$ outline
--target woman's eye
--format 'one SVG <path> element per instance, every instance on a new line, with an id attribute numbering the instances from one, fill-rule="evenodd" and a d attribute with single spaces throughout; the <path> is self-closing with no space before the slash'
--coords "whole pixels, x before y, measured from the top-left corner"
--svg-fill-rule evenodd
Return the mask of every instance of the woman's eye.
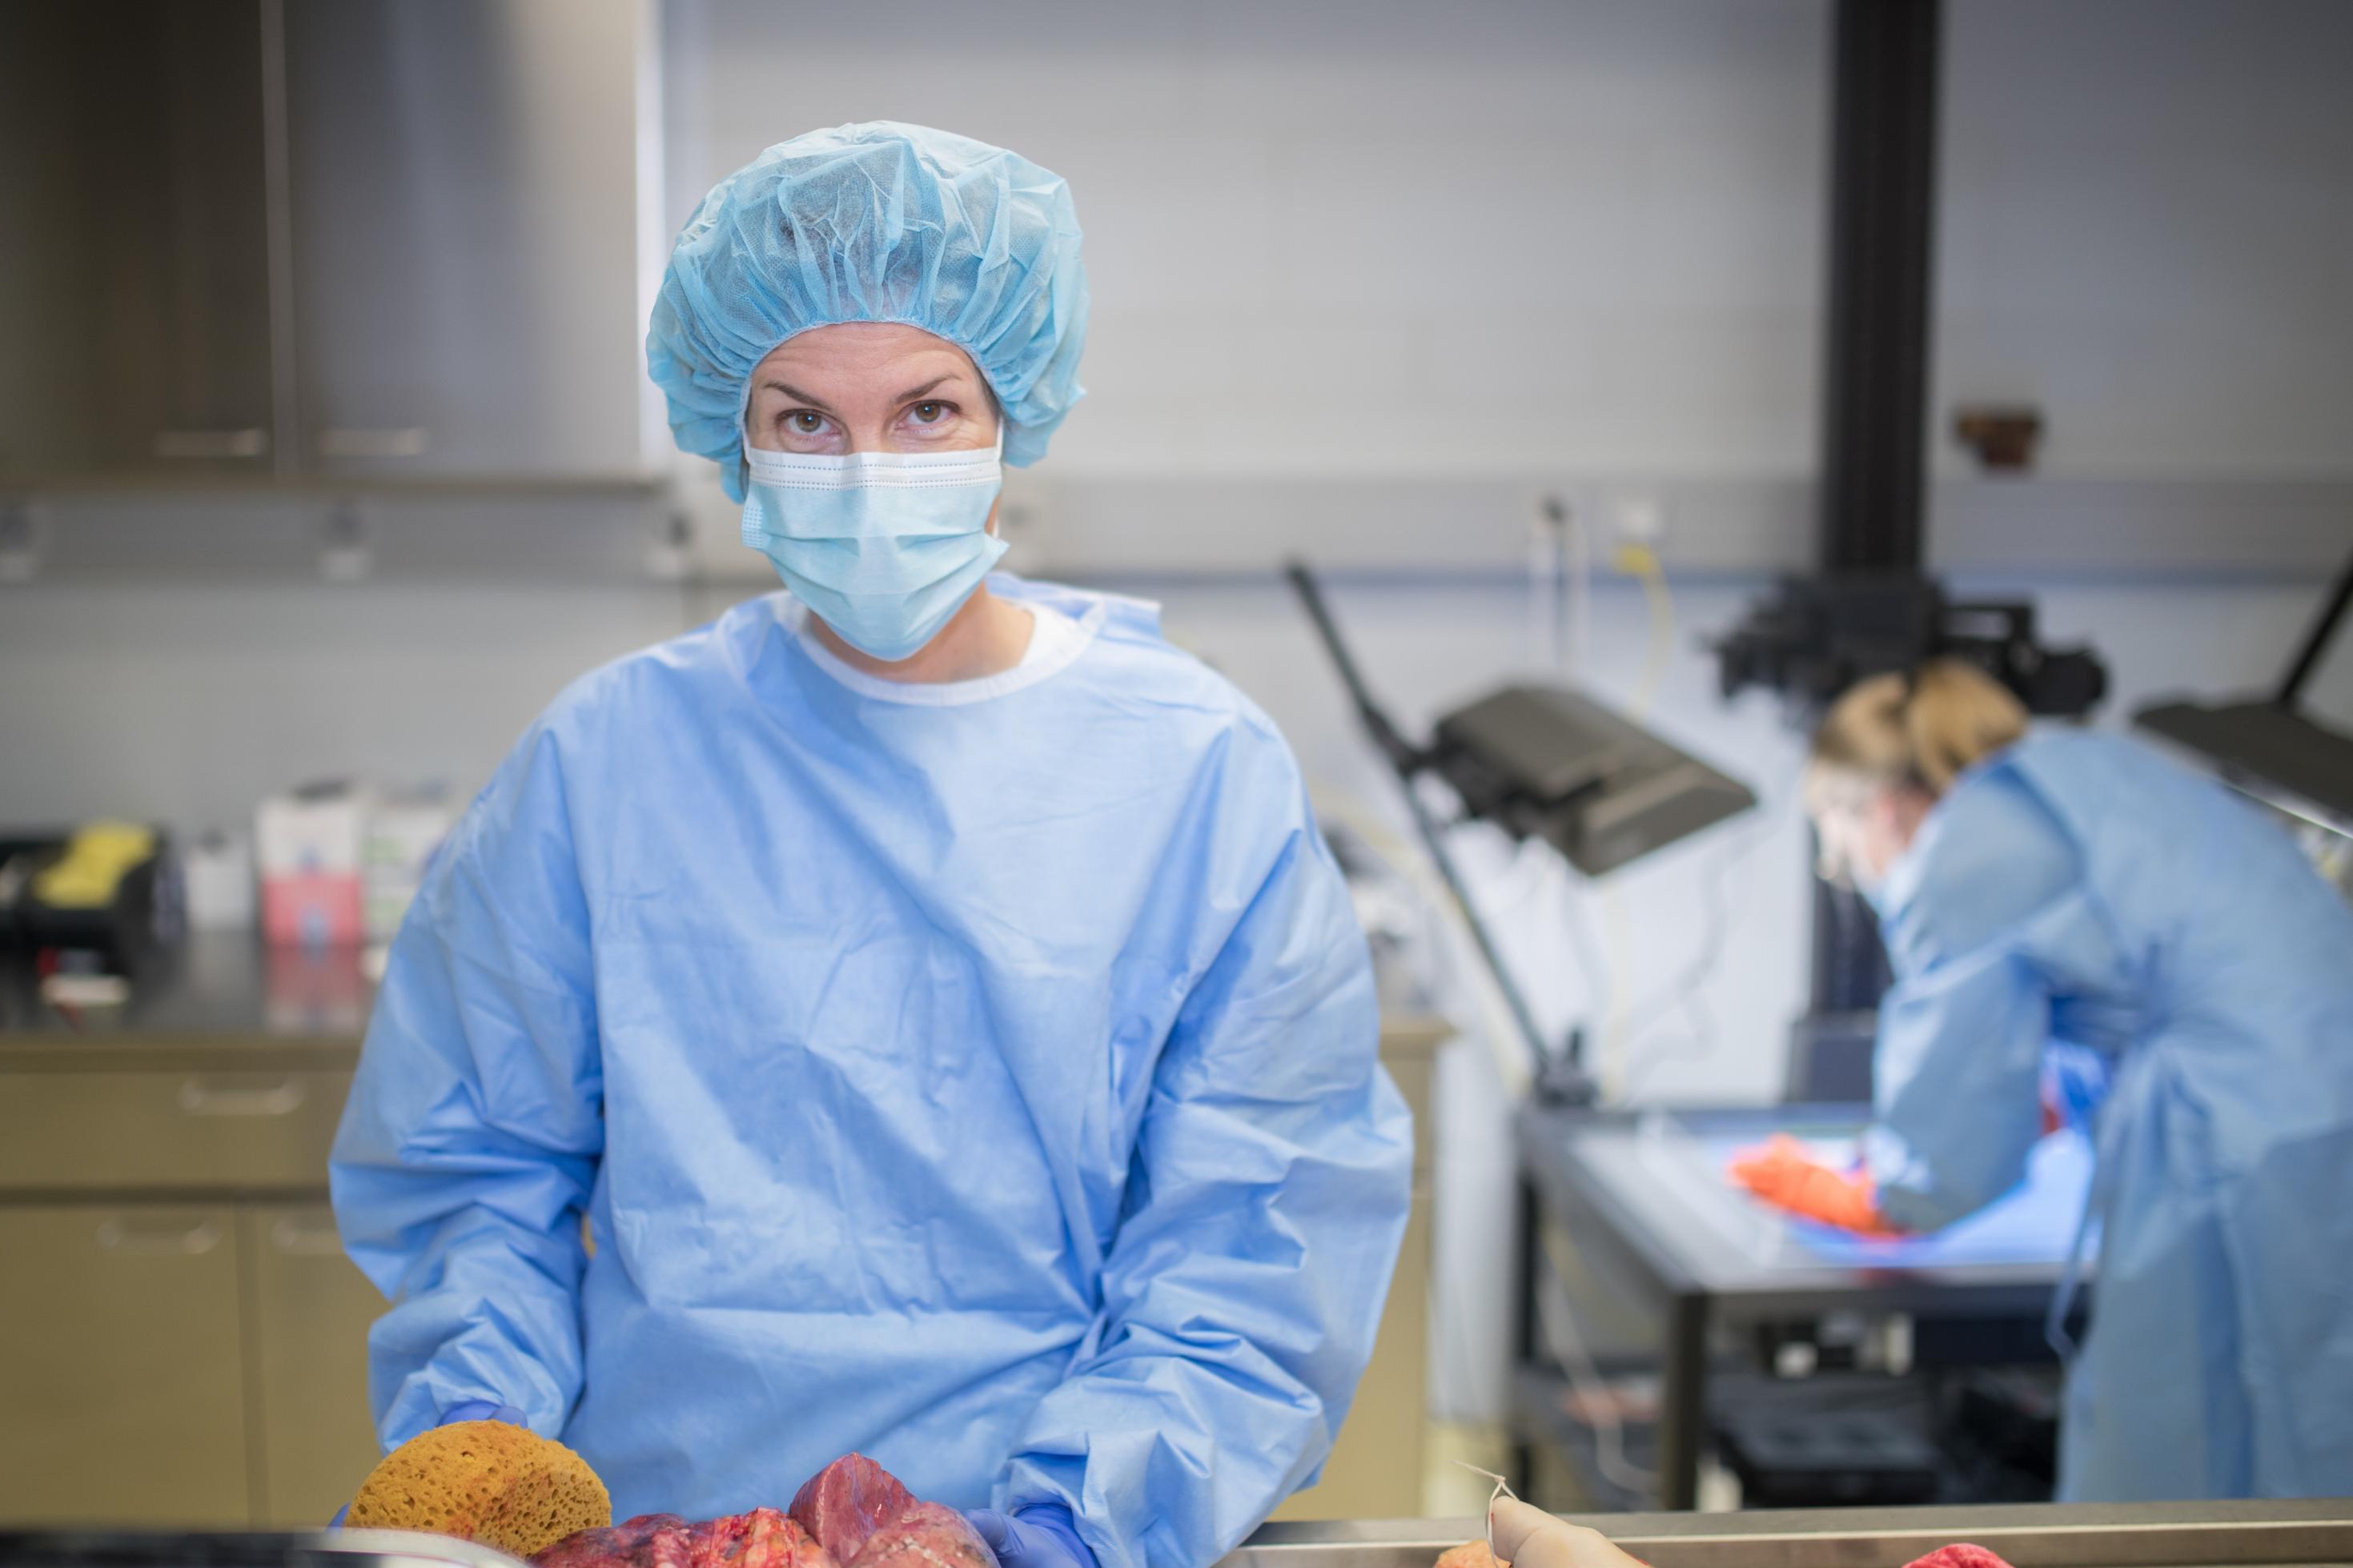
<path id="1" fill-rule="evenodd" d="M 814 435 L 822 431 L 825 425 L 824 416 L 808 410 L 799 410 L 787 416 L 787 426 L 796 433 L 805 435 Z"/>
<path id="2" fill-rule="evenodd" d="M 927 401 L 912 405 L 911 414 L 917 424 L 935 424 L 946 416 L 946 405 L 942 402 Z"/>

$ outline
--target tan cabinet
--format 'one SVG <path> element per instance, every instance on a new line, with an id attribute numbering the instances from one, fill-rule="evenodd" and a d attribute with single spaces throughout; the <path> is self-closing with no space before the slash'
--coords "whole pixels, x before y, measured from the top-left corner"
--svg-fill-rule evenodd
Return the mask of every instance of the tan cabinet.
<path id="1" fill-rule="evenodd" d="M 1380 1057 L 1415 1118 L 1415 1166 L 1411 1213 L 1368 1364 L 1319 1484 L 1290 1498 L 1272 1516 L 1280 1520 L 1330 1520 L 1419 1517 L 1421 1513 L 1427 1426 L 1428 1303 L 1430 1281 L 1430 1151 L 1434 1054 L 1454 1033 L 1440 1019 L 1385 1020 Z"/>
<path id="2" fill-rule="evenodd" d="M 228 1526 L 249 1521 L 248 1440 L 237 1215 L 227 1205 L 23 1205 L 0 1210 L 0 1524 L 79 1523 Z"/>
<path id="3" fill-rule="evenodd" d="M 1272 1517 L 1289 1520 L 1356 1520 L 1418 1516 L 1421 1511 L 1426 1428 L 1429 1258 L 1429 1205 L 1426 1186 L 1417 1184 L 1413 1209 L 1372 1354 L 1348 1416 L 1335 1442 L 1320 1483 L 1289 1499 Z"/>
<path id="4" fill-rule="evenodd" d="M 323 1524 L 380 1456 L 367 1398 L 365 1335 L 370 1323 L 384 1310 L 384 1300 L 343 1254 L 329 1208 L 323 1203 L 247 1205 L 238 1213 L 240 1247 L 248 1266 L 248 1328 L 256 1364 L 254 1412 L 259 1426 L 254 1523 L 297 1530 Z"/>
<path id="5" fill-rule="evenodd" d="M 54 1047 L 18 1041 L 0 1053 L 0 1528 L 53 1523 L 313 1527 L 323 1523 L 377 1458 L 365 1388 L 365 1335 L 385 1303 L 343 1254 L 324 1197 L 327 1154 L 351 1074 L 324 1053 L 215 1045 Z"/>
<path id="6" fill-rule="evenodd" d="M 259 1071 L 194 1066 L 185 1070 L 32 1072 L 8 1075 L 0 1087 L 0 1188 L 40 1192 L 107 1190 L 323 1188 L 329 1150 L 350 1081 L 349 1072 L 313 1070 Z"/>

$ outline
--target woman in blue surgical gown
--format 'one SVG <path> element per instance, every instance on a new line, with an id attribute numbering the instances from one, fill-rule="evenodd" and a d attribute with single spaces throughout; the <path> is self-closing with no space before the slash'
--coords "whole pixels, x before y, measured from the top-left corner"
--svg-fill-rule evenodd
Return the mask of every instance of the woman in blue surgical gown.
<path id="1" fill-rule="evenodd" d="M 1828 863 L 1857 882 L 1877 909 L 1897 981 L 1882 1004 L 1867 1172 L 1852 1175 L 1806 1167 L 1786 1151 L 1748 1168 L 1751 1183 L 1802 1212 L 1856 1214 L 1901 1231 L 1937 1227 L 1994 1199 L 2020 1179 L 2039 1130 L 2046 1051 L 2052 1042 L 2104 1059 L 2109 1088 L 2094 1115 L 2097 1264 L 2089 1334 L 2069 1370 L 2060 1484 L 2071 1500 L 2353 1495 L 2353 912 L 2252 805 L 2126 741 L 2081 731 L 2025 734 L 2025 714 L 2006 690 L 1971 668 L 1942 663 L 1863 683 L 1836 704 L 1816 736 L 1808 791 Z"/>
<path id="2" fill-rule="evenodd" d="M 1267 719 L 1227 682 L 1162 639 L 1150 605 L 995 574 L 999 464 L 1035 461 L 1074 400 L 1087 295 L 1070 193 L 1056 176 L 1005 151 L 917 127 L 874 123 L 816 132 L 773 148 L 711 192 L 679 238 L 651 322 L 648 354 L 681 446 L 712 459 L 787 588 L 579 679 L 529 729 L 442 848 L 396 945 L 332 1158 L 333 1201 L 350 1255 L 396 1302 L 370 1336 L 373 1397 L 385 1442 L 493 1407 L 575 1447 L 610 1485 L 617 1510 L 712 1515 L 783 1501 L 818 1467 L 848 1449 L 871 1454 L 923 1496 L 973 1510 L 1008 1568 L 1199 1568 L 1318 1473 L 1365 1364 L 1408 1211 L 1408 1115 L 1378 1066 L 1368 958 L 1290 754 Z"/>

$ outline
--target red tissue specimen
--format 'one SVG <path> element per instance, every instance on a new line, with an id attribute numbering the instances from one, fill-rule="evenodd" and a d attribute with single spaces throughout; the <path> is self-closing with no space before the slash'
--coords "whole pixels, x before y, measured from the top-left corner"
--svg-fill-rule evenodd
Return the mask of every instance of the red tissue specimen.
<path id="1" fill-rule="evenodd" d="M 834 1568 L 835 1559 L 797 1522 L 774 1508 L 759 1508 L 744 1514 L 728 1516 L 697 1527 L 692 1568 Z"/>
<path id="2" fill-rule="evenodd" d="M 852 1561 L 852 1568 L 997 1568 L 995 1555 L 956 1510 L 934 1502 L 915 1502 L 893 1520 L 873 1532 Z"/>
<path id="3" fill-rule="evenodd" d="M 671 1514 L 639 1515 L 617 1526 L 578 1531 L 533 1557 L 537 1568 L 997 1568 L 993 1553 L 954 1509 L 915 1500 L 897 1479 L 870 1458 L 851 1453 L 833 1461 L 801 1487 L 786 1513 L 769 1507 L 693 1524 Z"/>
<path id="4" fill-rule="evenodd" d="M 913 1506 L 915 1500 L 895 1478 L 871 1458 L 853 1453 L 839 1458 L 807 1480 L 792 1499 L 790 1516 L 842 1564 L 856 1559 L 871 1536 Z"/>
<path id="5" fill-rule="evenodd" d="M 639 1514 L 600 1531 L 576 1531 L 531 1559 L 542 1568 L 619 1568 L 627 1563 L 636 1568 L 654 1568 L 654 1563 L 682 1563 L 688 1523 L 677 1514 Z M 676 1538 L 666 1541 L 657 1560 L 656 1538 Z"/>
<path id="6" fill-rule="evenodd" d="M 1915 1561 L 1908 1568 L 2010 1568 L 2004 1560 L 1987 1549 L 1970 1544 L 1963 1543 L 1947 1546 Z"/>

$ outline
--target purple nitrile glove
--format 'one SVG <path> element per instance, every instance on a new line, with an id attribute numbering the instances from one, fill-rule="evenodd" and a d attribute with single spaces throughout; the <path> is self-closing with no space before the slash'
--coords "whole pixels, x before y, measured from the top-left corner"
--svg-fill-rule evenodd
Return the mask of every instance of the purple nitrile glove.
<path id="1" fill-rule="evenodd" d="M 480 1420 L 493 1420 L 519 1426 L 528 1426 L 523 1413 L 516 1407 L 488 1399 L 464 1401 L 444 1410 L 437 1426 L 444 1426 L 459 1422 Z M 328 1529 L 343 1528 L 348 1511 L 348 1502 L 328 1522 Z"/>
<path id="2" fill-rule="evenodd" d="M 1057 1503 L 1031 1503 L 1009 1514 L 987 1509 L 964 1510 L 964 1516 L 995 1554 L 1001 1568 L 1100 1568 L 1096 1557 L 1076 1532 L 1072 1513 Z"/>

